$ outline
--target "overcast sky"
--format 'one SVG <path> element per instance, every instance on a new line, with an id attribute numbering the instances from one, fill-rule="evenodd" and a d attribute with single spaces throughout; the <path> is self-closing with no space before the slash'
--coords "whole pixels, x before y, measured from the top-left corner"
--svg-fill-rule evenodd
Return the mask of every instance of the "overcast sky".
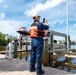
<path id="1" fill-rule="evenodd" d="M 15 32 L 19 29 L 17 28 L 23 27 L 23 26 L 27 28 L 28 31 L 30 28 L 30 26 L 33 21 L 32 16 L 36 14 L 38 14 L 42 17 L 41 18 L 40 20 L 41 22 L 44 17 L 48 20 L 50 27 L 49 29 L 52 30 L 56 30 L 54 31 L 65 33 L 67 34 L 66 29 L 66 1 L 68 0 L 0 0 L 0 32 L 11 35 L 16 36 L 17 36 L 17 32 Z M 76 0 L 69 0 L 69 34 L 71 38 L 71 40 L 76 40 Z"/>

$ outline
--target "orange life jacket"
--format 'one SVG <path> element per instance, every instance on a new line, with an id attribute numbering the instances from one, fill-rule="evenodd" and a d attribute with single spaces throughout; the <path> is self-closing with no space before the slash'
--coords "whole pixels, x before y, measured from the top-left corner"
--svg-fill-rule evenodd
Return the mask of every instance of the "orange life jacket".
<path id="1" fill-rule="evenodd" d="M 35 22 L 31 25 L 30 30 L 30 37 L 37 37 L 35 38 L 40 37 L 42 37 L 40 38 L 46 37 L 46 30 L 38 30 L 38 24 Z"/>

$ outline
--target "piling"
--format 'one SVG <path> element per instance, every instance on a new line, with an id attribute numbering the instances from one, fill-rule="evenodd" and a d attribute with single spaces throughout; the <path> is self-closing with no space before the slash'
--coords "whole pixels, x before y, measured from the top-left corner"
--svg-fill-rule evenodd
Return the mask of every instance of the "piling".
<path id="1" fill-rule="evenodd" d="M 44 43 L 43 54 L 43 64 L 44 66 L 48 66 L 49 64 L 49 59 L 48 48 L 49 50 L 48 46 L 49 48 L 48 43 L 48 39 L 46 39 L 48 38 L 44 39 Z"/>
<path id="2" fill-rule="evenodd" d="M 53 50 L 53 30 L 51 34 L 50 32 L 50 50 L 54 51 Z M 50 52 L 49 55 L 49 66 L 53 66 L 53 52 Z"/>
<path id="3" fill-rule="evenodd" d="M 70 41 L 70 36 L 68 34 L 68 48 L 70 49 L 71 48 Z M 65 44 L 67 48 L 67 37 L 65 37 Z"/>
<path id="4" fill-rule="evenodd" d="M 28 51 L 26 50 L 28 50 L 28 46 L 27 37 L 26 38 L 26 47 L 25 58 L 27 62 L 28 55 Z"/>
<path id="5" fill-rule="evenodd" d="M 14 40 L 14 58 L 17 58 L 18 54 L 17 56 L 17 50 L 18 44 L 17 40 Z"/>

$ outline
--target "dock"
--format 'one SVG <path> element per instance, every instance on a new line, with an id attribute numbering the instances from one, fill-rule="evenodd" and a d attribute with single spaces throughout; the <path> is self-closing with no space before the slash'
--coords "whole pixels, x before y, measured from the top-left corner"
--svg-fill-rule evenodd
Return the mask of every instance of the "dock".
<path id="1" fill-rule="evenodd" d="M 0 75 L 36 75 L 36 72 L 30 72 L 29 69 L 29 62 L 24 60 L 18 59 L 19 58 L 11 60 L 5 59 L 5 55 L 1 54 L 0 55 Z M 42 75 L 76 75 L 74 74 L 73 73 L 61 70 L 50 67 L 44 67 L 43 65 L 43 70 L 45 70 L 45 74 Z"/>

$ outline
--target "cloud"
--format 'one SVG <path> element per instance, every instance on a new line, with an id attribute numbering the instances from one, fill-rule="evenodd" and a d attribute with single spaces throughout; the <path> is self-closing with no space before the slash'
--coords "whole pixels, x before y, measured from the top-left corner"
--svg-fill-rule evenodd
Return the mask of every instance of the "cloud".
<path id="1" fill-rule="evenodd" d="M 37 5 L 30 10 L 28 10 L 27 14 L 28 16 L 32 16 L 37 14 L 41 11 L 54 7 L 65 1 L 66 0 L 47 0 L 44 4 L 40 3 L 36 4 Z M 26 10 L 25 13 L 26 15 Z"/>
<path id="2" fill-rule="evenodd" d="M 4 1 L 0 0 L 0 4 L 1 3 Z"/>
<path id="3" fill-rule="evenodd" d="M 5 5 L 4 8 L 8 8 L 8 5 Z"/>
<path id="4" fill-rule="evenodd" d="M 0 0 L 1 8 L 8 8 L 7 1 L 9 0 Z"/>
<path id="5" fill-rule="evenodd" d="M 76 3 L 76 0 L 69 0 L 69 3 L 72 4 Z"/>
<path id="6" fill-rule="evenodd" d="M 8 0 L 0 0 L 0 3 L 3 3 Z"/>
<path id="7" fill-rule="evenodd" d="M 0 3 L 2 3 L 2 0 L 0 0 Z"/>
<path id="8" fill-rule="evenodd" d="M 5 18 L 5 14 L 3 13 L 0 14 L 0 19 L 4 19 Z"/>
<path id="9" fill-rule="evenodd" d="M 2 20 L 4 19 L 0 20 L 0 32 L 3 32 L 1 33 L 12 35 L 13 33 L 13 36 L 17 36 L 18 33 L 16 31 L 21 27 L 26 27 L 28 31 L 29 29 L 30 24 L 28 23 L 31 23 L 27 21 L 23 21 L 13 20 Z"/>
<path id="10" fill-rule="evenodd" d="M 74 24 L 74 27 L 76 27 L 76 24 Z"/>
<path id="11" fill-rule="evenodd" d="M 70 31 L 68 32 L 70 33 L 76 33 L 76 30 L 72 30 Z"/>
<path id="12" fill-rule="evenodd" d="M 63 21 L 60 21 L 60 25 L 62 25 Z"/>
<path id="13" fill-rule="evenodd" d="M 16 32 L 18 28 L 22 25 L 22 22 L 21 22 L 14 20 L 0 20 L 0 32 L 7 34 L 7 33 L 12 35 L 12 34 L 16 35 L 17 33 Z"/>

